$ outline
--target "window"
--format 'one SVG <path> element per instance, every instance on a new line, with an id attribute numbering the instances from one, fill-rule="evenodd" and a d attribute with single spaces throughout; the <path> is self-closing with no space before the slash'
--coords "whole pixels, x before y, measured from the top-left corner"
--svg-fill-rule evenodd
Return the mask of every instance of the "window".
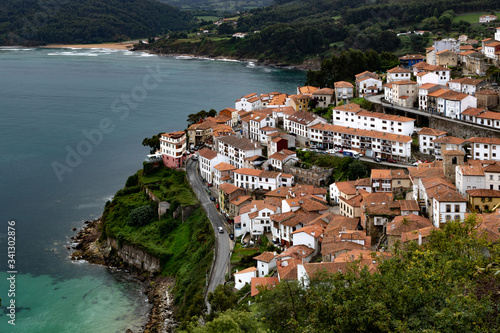
<path id="1" fill-rule="evenodd" d="M 451 205 L 447 204 L 446 207 L 446 212 L 451 212 Z"/>
<path id="2" fill-rule="evenodd" d="M 460 220 L 460 215 L 455 215 L 454 219 L 456 220 Z"/>
<path id="3" fill-rule="evenodd" d="M 460 212 L 460 205 L 455 205 L 455 212 Z"/>
<path id="4" fill-rule="evenodd" d="M 446 215 L 445 218 L 446 221 L 450 221 L 451 219 L 451 215 Z"/>

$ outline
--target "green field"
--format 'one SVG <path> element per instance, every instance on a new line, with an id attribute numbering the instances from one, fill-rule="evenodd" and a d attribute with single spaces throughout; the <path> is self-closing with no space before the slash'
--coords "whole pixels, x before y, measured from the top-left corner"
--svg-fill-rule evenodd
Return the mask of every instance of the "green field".
<path id="1" fill-rule="evenodd" d="M 479 22 L 479 18 L 480 16 L 490 14 L 488 13 L 470 13 L 472 14 L 456 15 L 458 16 L 454 17 L 453 22 L 458 22 L 462 20 L 472 24 L 478 24 Z"/>
<path id="2" fill-rule="evenodd" d="M 197 16 L 197 19 L 201 21 L 201 20 L 208 21 L 214 21 L 214 22 L 220 19 L 222 17 L 214 16 Z"/>

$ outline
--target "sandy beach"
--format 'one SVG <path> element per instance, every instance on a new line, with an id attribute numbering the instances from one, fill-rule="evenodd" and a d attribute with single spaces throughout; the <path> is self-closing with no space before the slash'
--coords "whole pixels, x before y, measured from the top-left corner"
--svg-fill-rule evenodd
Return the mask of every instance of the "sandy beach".
<path id="1" fill-rule="evenodd" d="M 114 49 L 127 50 L 133 48 L 133 44 L 138 42 L 130 41 L 132 42 L 115 43 L 93 44 L 76 44 L 72 45 L 68 44 L 50 44 L 43 47 L 45 48 L 79 48 L 83 49 L 92 48 L 99 48 Z"/>

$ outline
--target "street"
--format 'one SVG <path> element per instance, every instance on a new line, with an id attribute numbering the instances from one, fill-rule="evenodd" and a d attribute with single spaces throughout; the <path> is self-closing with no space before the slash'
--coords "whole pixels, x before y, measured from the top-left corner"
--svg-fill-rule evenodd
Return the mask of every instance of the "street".
<path id="1" fill-rule="evenodd" d="M 219 214 L 214 204 L 210 200 L 209 196 L 205 190 L 205 187 L 202 180 L 197 171 L 197 166 L 198 162 L 191 159 L 188 159 L 186 163 L 186 170 L 190 184 L 197 197 L 204 209 L 212 225 L 216 240 L 216 256 L 215 256 L 212 268 L 212 273 L 209 277 L 207 293 L 209 292 L 213 292 L 217 285 L 224 283 L 225 277 L 229 263 L 230 245 L 229 237 L 224 225 L 224 220 Z M 225 230 L 222 234 L 217 231 L 219 226 Z"/>

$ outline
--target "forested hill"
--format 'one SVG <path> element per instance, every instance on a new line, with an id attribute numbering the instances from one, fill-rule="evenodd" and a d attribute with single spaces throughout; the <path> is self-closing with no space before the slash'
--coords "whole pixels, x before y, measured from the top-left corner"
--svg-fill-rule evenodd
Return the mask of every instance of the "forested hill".
<path id="1" fill-rule="evenodd" d="M 188 52 L 198 54 L 220 55 L 254 59 L 277 63 L 300 63 L 309 57 L 325 58 L 342 50 L 355 49 L 366 51 L 372 49 L 378 52 L 393 52 L 401 55 L 411 52 L 423 52 L 429 41 L 429 36 L 456 36 L 466 34 L 471 38 L 482 39 L 493 34 L 494 26 L 475 24 L 460 19 L 460 14 L 469 13 L 489 13 L 500 9 L 500 0 L 300 0 L 275 0 L 272 6 L 252 10 L 239 16 L 235 24 L 229 22 L 216 26 L 207 22 L 202 22 L 199 27 L 211 33 L 205 35 L 202 41 L 197 41 L 195 36 L 184 34 L 177 37 L 173 35 L 168 39 L 146 47 L 165 52 Z M 430 33 L 425 36 L 414 34 L 410 36 L 398 37 L 398 33 L 423 29 Z M 244 38 L 230 38 L 236 32 L 249 34 Z M 490 24 L 497 25 L 497 21 Z"/>
<path id="2" fill-rule="evenodd" d="M 5 45 L 12 44 L 33 45 L 47 43 L 96 43 L 148 37 L 172 31 L 188 29 L 192 27 L 192 19 L 190 15 L 170 6 L 153 0 L 26 0 L 1 0 L 0 5 L 0 43 Z"/>

